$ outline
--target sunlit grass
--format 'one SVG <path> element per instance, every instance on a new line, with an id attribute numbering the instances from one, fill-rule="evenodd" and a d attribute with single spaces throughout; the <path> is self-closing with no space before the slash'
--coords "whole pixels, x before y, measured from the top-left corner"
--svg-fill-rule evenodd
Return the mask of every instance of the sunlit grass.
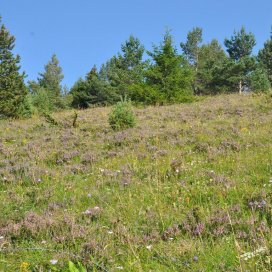
<path id="1" fill-rule="evenodd" d="M 59 125 L 54 127 L 41 118 L 0 122 L 0 202 L 1 208 L 0 229 L 0 271 L 19 271 L 23 269 L 31 271 L 68 271 L 68 261 L 79 262 L 90 271 L 264 271 L 270 271 L 271 229 L 272 150 L 271 137 L 272 99 L 266 95 L 255 96 L 221 95 L 188 105 L 179 105 L 134 109 L 137 119 L 137 127 L 121 131 L 113 131 L 107 121 L 110 108 L 98 108 L 78 112 L 77 128 L 72 126 L 74 112 L 68 111 L 53 115 Z M 241 255 L 247 252 L 254 252 L 260 248 L 266 248 L 264 252 L 247 260 L 241 259 Z"/>

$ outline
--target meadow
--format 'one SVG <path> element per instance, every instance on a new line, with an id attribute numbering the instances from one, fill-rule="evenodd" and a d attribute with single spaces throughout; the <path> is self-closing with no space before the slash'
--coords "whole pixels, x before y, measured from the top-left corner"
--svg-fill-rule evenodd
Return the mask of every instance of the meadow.
<path id="1" fill-rule="evenodd" d="M 79 263 L 89 271 L 271 271 L 272 227 L 271 199 L 272 189 L 272 95 L 244 95 L 233 94 L 208 97 L 195 103 L 141 108 L 134 108 L 138 124 L 133 128 L 113 132 L 108 123 L 109 108 L 96 108 L 77 111 L 78 117 L 75 124 L 73 110 L 52 114 L 53 118 L 37 117 L 24 120 L 0 120 L 0 271 L 71 271 L 67 262 L 71 261 L 79 268 Z"/>

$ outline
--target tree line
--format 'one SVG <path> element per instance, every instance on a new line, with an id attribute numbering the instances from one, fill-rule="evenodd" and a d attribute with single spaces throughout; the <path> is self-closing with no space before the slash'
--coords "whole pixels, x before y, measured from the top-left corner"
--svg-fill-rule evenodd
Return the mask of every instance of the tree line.
<path id="1" fill-rule="evenodd" d="M 94 66 L 85 76 L 76 81 L 70 90 L 61 84 L 64 77 L 62 70 L 56 55 L 54 54 L 36 80 L 25 82 L 25 73 L 20 72 L 20 56 L 12 54 L 15 44 L 15 38 L 0 21 L 0 117 L 28 117 L 35 113 L 42 113 L 69 108 L 86 108 L 96 105 L 111 105 L 119 101 L 121 97 L 128 97 L 134 104 L 159 104 L 185 102 L 190 102 L 202 95 L 214 95 L 222 93 L 243 92 L 266 92 L 270 90 L 272 82 L 272 33 L 255 57 L 252 52 L 256 42 L 254 34 L 246 31 L 245 26 L 233 33 L 231 37 L 224 40 L 225 50 L 215 38 L 210 43 L 203 43 L 201 27 L 196 27 L 189 31 L 185 40 L 177 47 L 170 31 L 166 31 L 160 44 L 152 46 L 152 50 L 146 50 L 144 46 L 139 39 L 131 35 L 121 46 L 120 52 L 115 55 L 98 69 Z"/>

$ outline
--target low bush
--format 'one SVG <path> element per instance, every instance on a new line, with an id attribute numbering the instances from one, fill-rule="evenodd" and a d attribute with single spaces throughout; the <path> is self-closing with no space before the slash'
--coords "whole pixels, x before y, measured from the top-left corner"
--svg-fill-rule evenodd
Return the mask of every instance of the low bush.
<path id="1" fill-rule="evenodd" d="M 133 112 L 131 102 L 126 100 L 122 100 L 115 105 L 113 106 L 112 110 L 109 115 L 109 123 L 112 128 L 112 129 L 117 130 L 134 127 L 136 123 L 135 118 L 135 116 Z"/>

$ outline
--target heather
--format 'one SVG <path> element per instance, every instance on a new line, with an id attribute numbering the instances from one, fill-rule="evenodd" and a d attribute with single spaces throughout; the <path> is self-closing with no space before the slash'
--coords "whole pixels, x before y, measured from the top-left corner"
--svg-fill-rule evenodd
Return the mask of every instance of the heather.
<path id="1" fill-rule="evenodd" d="M 114 131 L 108 122 L 110 107 L 86 109 L 75 112 L 69 110 L 23 120 L 0 120 L 0 198 L 1 208 L 0 229 L 0 271 L 69 271 L 69 261 L 79 267 L 78 263 L 90 271 L 271 271 L 271 234 L 272 218 L 271 214 L 272 158 L 271 134 L 272 96 L 267 94 L 252 94 L 244 95 L 233 94 L 209 97 L 193 103 L 132 108 L 137 120 L 135 127 Z"/>

